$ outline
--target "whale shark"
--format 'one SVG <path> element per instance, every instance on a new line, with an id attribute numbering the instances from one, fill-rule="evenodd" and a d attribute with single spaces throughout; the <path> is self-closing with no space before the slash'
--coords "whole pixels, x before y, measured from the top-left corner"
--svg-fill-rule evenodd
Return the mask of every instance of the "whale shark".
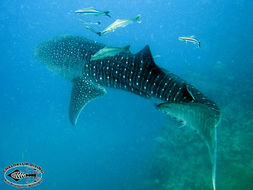
<path id="1" fill-rule="evenodd" d="M 216 156 L 217 138 L 216 129 L 221 117 L 220 108 L 211 100 L 189 83 L 167 70 L 158 66 L 154 60 L 149 46 L 147 45 L 141 50 L 135 54 L 128 52 L 122 52 L 114 56 L 96 60 L 91 59 L 93 55 L 106 46 L 103 44 L 78 36 L 66 35 L 62 35 L 43 42 L 34 48 L 34 56 L 38 59 L 50 69 L 72 83 L 72 87 L 71 98 L 69 106 L 69 119 L 72 125 L 76 125 L 79 115 L 87 103 L 94 99 L 102 96 L 106 94 L 106 88 L 112 88 L 124 90 L 135 94 L 147 99 L 156 99 L 160 103 L 155 105 L 157 109 L 174 118 L 197 131 L 207 146 L 212 166 L 212 185 L 214 190 L 216 189 Z"/>

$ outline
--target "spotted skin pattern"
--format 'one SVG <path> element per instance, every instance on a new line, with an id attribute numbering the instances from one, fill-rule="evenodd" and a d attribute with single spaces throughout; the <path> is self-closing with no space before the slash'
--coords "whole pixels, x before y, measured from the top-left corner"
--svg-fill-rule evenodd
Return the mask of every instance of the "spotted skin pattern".
<path id="1" fill-rule="evenodd" d="M 57 37 L 42 43 L 35 48 L 35 56 L 43 62 L 48 68 L 64 77 L 66 79 L 72 81 L 75 87 L 73 87 L 76 94 L 78 91 L 75 82 L 79 81 L 79 92 L 85 94 L 83 98 L 78 98 L 74 96 L 72 91 L 72 101 L 79 105 L 75 105 L 76 108 L 71 108 L 70 112 L 79 112 L 88 102 L 90 100 L 101 95 L 105 94 L 106 90 L 100 90 L 104 87 L 108 87 L 125 90 L 136 94 L 146 98 L 153 98 L 158 99 L 162 102 L 172 102 L 176 103 L 185 102 L 194 102 L 208 105 L 212 109 L 218 110 L 218 106 L 208 99 L 191 85 L 170 72 L 163 69 L 156 65 L 151 54 L 149 46 L 147 46 L 142 50 L 136 54 L 128 53 L 121 53 L 115 56 L 93 61 L 90 60 L 92 56 L 101 49 L 105 47 L 105 45 L 77 36 L 66 35 Z M 100 94 L 96 92 L 95 88 L 99 88 Z M 89 85 L 92 89 L 87 90 Z M 77 116 L 80 114 L 74 114 Z"/>
<path id="2" fill-rule="evenodd" d="M 161 103 L 157 105 L 157 109 L 181 121 L 192 128 L 196 129 L 208 147 L 210 158 L 212 165 L 212 179 L 213 189 L 216 189 L 215 180 L 216 182 L 216 145 L 217 147 L 216 127 L 220 120 L 220 112 L 218 107 L 214 102 L 210 100 L 194 87 L 172 73 L 163 69 L 156 65 L 152 56 L 149 46 L 145 46 L 142 50 L 135 54 L 123 52 L 115 56 L 91 61 L 91 57 L 101 49 L 105 47 L 105 45 L 87 39 L 82 37 L 66 35 L 57 37 L 42 43 L 37 46 L 34 51 L 35 56 L 50 69 L 73 83 L 71 98 L 69 109 L 69 118 L 71 123 L 75 125 L 82 110 L 89 101 L 106 94 L 105 87 L 120 89 L 130 92 L 149 99 L 158 99 Z"/>

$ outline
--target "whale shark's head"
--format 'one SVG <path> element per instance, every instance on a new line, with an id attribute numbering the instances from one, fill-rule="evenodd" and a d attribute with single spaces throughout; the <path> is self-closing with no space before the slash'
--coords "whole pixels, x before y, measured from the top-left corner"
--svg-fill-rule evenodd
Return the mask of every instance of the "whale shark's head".
<path id="1" fill-rule="evenodd" d="M 52 39 L 44 42 L 38 45 L 34 50 L 34 55 L 51 70 L 59 74 L 65 78 L 72 81 L 73 79 L 78 77 L 82 75 L 82 70 L 84 66 L 93 54 L 101 48 L 101 45 L 99 44 L 94 45 L 94 42 L 84 38 L 75 36 L 67 35 L 62 35 L 64 36 L 59 36 Z"/>
<path id="2" fill-rule="evenodd" d="M 73 41 L 72 37 L 70 40 L 69 36 L 60 36 L 44 42 L 38 45 L 34 50 L 34 55 L 51 70 L 59 74 L 65 78 L 69 80 L 73 80 L 75 78 L 79 76 L 81 76 L 82 72 L 83 65 L 85 64 L 86 60 L 84 57 L 84 50 L 81 49 L 82 47 L 72 42 Z"/>

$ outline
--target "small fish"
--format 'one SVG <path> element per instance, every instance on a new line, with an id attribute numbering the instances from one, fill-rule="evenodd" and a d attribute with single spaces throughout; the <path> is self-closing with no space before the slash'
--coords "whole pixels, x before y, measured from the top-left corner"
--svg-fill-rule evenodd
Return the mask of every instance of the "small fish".
<path id="1" fill-rule="evenodd" d="M 141 23 L 140 16 L 141 16 L 140 14 L 135 17 L 130 19 L 126 19 L 122 20 L 123 19 L 118 19 L 102 31 L 101 32 L 97 32 L 97 33 L 100 37 L 103 33 L 104 34 L 111 32 L 114 32 L 115 30 L 116 29 L 120 27 L 124 27 L 130 24 L 135 22 L 140 23 Z"/>
<path id="2" fill-rule="evenodd" d="M 99 25 L 102 23 L 99 21 L 95 22 L 87 21 L 80 19 L 79 20 L 79 21 L 85 24 L 92 25 Z"/>
<path id="3" fill-rule="evenodd" d="M 130 51 L 129 52 L 130 45 L 128 45 L 122 48 L 118 47 L 109 47 L 107 46 L 101 49 L 91 57 L 91 61 L 105 58 L 106 57 L 111 57 L 116 55 L 122 52 L 129 53 Z"/>
<path id="4" fill-rule="evenodd" d="M 103 14 L 109 17 L 112 17 L 109 15 L 110 11 L 109 10 L 105 11 L 101 11 L 96 9 L 93 7 L 87 7 L 89 8 L 79 9 L 81 10 L 77 10 L 74 12 L 78 14 L 89 15 L 101 15 Z"/>
<path id="5" fill-rule="evenodd" d="M 190 42 L 194 44 L 197 44 L 200 49 L 200 41 L 195 38 L 194 36 L 189 36 L 191 37 L 180 37 L 178 38 L 180 41 L 184 41 L 187 42 L 185 43 Z"/>
<path id="6" fill-rule="evenodd" d="M 86 26 L 84 27 L 94 33 L 98 34 L 98 33 L 95 29 L 90 26 Z"/>

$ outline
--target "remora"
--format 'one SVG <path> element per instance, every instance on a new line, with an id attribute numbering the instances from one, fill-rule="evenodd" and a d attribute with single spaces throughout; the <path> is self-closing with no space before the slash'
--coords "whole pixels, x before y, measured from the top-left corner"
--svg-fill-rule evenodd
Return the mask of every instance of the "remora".
<path id="1" fill-rule="evenodd" d="M 69 108 L 69 117 L 72 124 L 76 125 L 80 113 L 87 103 L 95 98 L 102 96 L 106 93 L 105 87 L 120 89 L 131 92 L 146 98 L 154 98 L 159 99 L 162 103 L 157 105 L 157 109 L 171 116 L 183 121 L 187 125 L 197 130 L 197 131 L 205 142 L 208 148 L 213 168 L 212 173 L 213 189 L 215 189 L 216 157 L 216 146 L 217 142 L 216 135 L 216 128 L 220 119 L 220 111 L 218 107 L 214 102 L 210 100 L 193 86 L 177 76 L 156 65 L 152 56 L 149 46 L 145 46 L 142 50 L 135 54 L 124 52 L 112 57 L 107 57 L 103 59 L 91 61 L 92 56 L 101 49 L 105 47 L 105 45 L 77 36 L 66 35 L 56 37 L 37 46 L 34 51 L 36 57 L 49 68 L 73 83 L 70 105 Z"/>

